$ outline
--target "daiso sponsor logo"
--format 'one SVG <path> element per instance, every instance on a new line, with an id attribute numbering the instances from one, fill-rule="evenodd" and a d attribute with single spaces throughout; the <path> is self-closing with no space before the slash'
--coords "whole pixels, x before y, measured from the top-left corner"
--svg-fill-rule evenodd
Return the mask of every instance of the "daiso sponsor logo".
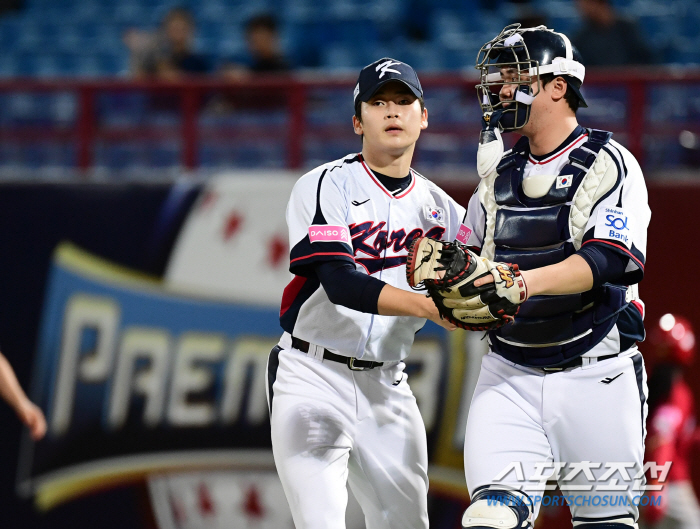
<path id="1" fill-rule="evenodd" d="M 467 244 L 467 242 L 472 232 L 470 228 L 463 224 L 461 224 L 458 233 L 456 237 L 456 240 L 464 244 Z"/>
<path id="2" fill-rule="evenodd" d="M 309 234 L 310 242 L 349 242 L 348 232 L 348 228 L 345 226 L 313 225 L 309 227 Z"/>

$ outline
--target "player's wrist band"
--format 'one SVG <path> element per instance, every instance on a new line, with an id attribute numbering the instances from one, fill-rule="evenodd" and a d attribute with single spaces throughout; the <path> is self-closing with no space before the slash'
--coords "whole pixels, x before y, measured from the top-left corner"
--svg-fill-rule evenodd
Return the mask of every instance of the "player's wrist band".
<path id="1" fill-rule="evenodd" d="M 365 360 L 360 360 L 353 357 L 347 357 L 333 353 L 326 349 L 323 349 L 323 359 L 348 365 L 349 369 L 356 371 L 362 371 L 371 369 L 382 366 L 384 362 L 369 361 Z M 309 342 L 293 337 L 292 338 L 292 347 L 306 353 L 308 353 L 310 346 Z"/>

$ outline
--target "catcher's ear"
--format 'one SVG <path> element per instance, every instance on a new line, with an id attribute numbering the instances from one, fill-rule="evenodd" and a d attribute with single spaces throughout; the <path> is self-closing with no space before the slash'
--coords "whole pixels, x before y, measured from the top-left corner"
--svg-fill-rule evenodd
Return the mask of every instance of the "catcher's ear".
<path id="1" fill-rule="evenodd" d="M 358 119 L 356 115 L 353 115 L 353 126 L 355 134 L 362 136 L 363 134 L 363 129 L 362 122 Z"/>

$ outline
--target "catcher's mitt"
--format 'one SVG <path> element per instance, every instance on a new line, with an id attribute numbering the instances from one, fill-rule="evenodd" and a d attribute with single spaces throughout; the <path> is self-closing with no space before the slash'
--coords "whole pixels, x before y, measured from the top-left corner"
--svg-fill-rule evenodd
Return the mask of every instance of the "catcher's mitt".
<path id="1" fill-rule="evenodd" d="M 476 255 L 459 242 L 450 243 L 424 237 L 414 240 L 409 249 L 406 271 L 409 285 L 415 289 L 424 286 L 435 303 L 442 317 L 459 327 L 469 330 L 492 330 L 512 321 L 521 303 L 527 299 L 527 288 L 516 264 L 494 262 Z M 491 273 L 495 281 L 475 288 L 474 281 Z"/>

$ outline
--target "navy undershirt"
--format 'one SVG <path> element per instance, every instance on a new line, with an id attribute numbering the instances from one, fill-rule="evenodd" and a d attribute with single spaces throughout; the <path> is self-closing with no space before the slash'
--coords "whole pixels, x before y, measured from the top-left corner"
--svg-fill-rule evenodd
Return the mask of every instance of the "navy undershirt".
<path id="1" fill-rule="evenodd" d="M 354 264 L 346 261 L 335 260 L 320 263 L 315 267 L 315 271 L 329 299 L 332 303 L 365 313 L 378 314 L 378 301 L 379 295 L 386 283 L 376 278 L 357 271 Z"/>
<path id="2" fill-rule="evenodd" d="M 386 189 L 394 195 L 398 194 L 402 191 L 406 189 L 411 184 L 412 178 L 410 172 L 406 177 L 398 178 L 392 177 L 373 171 L 373 173 Z"/>
<path id="3" fill-rule="evenodd" d="M 357 271 L 354 265 L 344 260 L 332 260 L 318 263 L 314 269 L 329 299 L 332 303 L 365 313 L 378 314 L 378 299 L 381 291 L 386 283 L 380 280 Z M 412 181 L 412 176 L 410 172 L 406 177 L 395 178 L 373 171 L 374 175 L 391 194 L 396 195 L 408 188 Z"/>

